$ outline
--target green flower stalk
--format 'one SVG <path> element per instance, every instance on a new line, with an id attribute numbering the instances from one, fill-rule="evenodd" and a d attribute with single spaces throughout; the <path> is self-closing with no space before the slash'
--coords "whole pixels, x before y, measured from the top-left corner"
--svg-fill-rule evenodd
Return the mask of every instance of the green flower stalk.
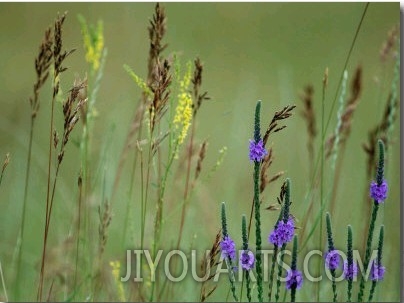
<path id="1" fill-rule="evenodd" d="M 303 283 L 303 277 L 302 273 L 298 270 L 297 269 L 297 256 L 298 242 L 297 237 L 295 234 L 293 241 L 292 262 L 291 266 L 291 270 L 288 271 L 288 274 L 286 284 L 286 289 L 290 289 L 291 291 L 291 302 L 295 302 L 296 293 L 296 289 L 300 289 Z"/>
<path id="2" fill-rule="evenodd" d="M 372 182 L 370 188 L 370 195 L 374 200 L 371 218 L 369 227 L 368 232 L 368 236 L 366 246 L 364 265 L 365 270 L 368 268 L 371 254 L 371 250 L 374 230 L 377 217 L 378 210 L 381 203 L 386 199 L 387 195 L 387 183 L 384 179 L 384 165 L 385 149 L 384 144 L 382 140 L 378 140 L 379 152 L 379 158 L 376 176 L 376 182 Z M 358 302 L 362 302 L 364 293 L 365 285 L 365 278 L 362 274 L 358 296 Z"/>
<path id="3" fill-rule="evenodd" d="M 294 235 L 290 233 L 294 231 L 294 227 L 289 217 L 290 201 L 290 187 L 291 187 L 289 177 L 286 180 L 286 186 L 285 201 L 282 210 L 282 216 L 283 220 L 278 223 L 277 229 L 278 229 L 280 224 L 283 224 L 283 228 L 281 230 L 275 230 L 275 232 L 270 235 L 270 239 L 275 234 L 279 238 L 287 239 L 291 239 L 290 235 Z M 284 251 L 286 247 L 288 241 L 284 241 L 279 252 L 280 256 L 280 261 L 278 265 L 278 274 L 276 288 L 275 299 L 277 303 L 279 300 L 280 286 L 281 282 L 280 280 L 282 273 L 284 255 Z"/>
<path id="4" fill-rule="evenodd" d="M 352 238 L 352 229 L 351 225 L 348 225 L 348 230 L 347 251 L 347 261 L 344 265 L 344 274 L 345 280 L 346 278 L 348 282 L 347 291 L 347 297 L 348 297 L 347 301 L 351 303 L 352 291 L 352 284 L 353 280 L 357 273 L 357 269 L 356 264 L 353 263 L 353 259 Z"/>
<path id="5" fill-rule="evenodd" d="M 377 256 L 377 261 L 372 264 L 371 275 L 372 284 L 369 296 L 368 302 L 372 301 L 377 283 L 379 280 L 383 279 L 384 274 L 385 270 L 384 266 L 380 265 L 382 264 L 382 256 L 384 237 L 384 225 L 382 225 L 380 229 Z"/>
<path id="6" fill-rule="evenodd" d="M 334 244 L 332 231 L 332 227 L 331 222 L 330 215 L 327 211 L 326 216 L 327 237 L 328 241 L 328 251 L 326 255 L 326 265 L 330 270 L 330 271 L 332 278 L 333 300 L 333 302 L 337 302 L 337 295 L 335 277 L 335 271 L 336 269 L 339 265 L 339 256 L 335 249 Z"/>
<path id="7" fill-rule="evenodd" d="M 236 294 L 235 281 L 234 273 L 233 268 L 233 261 L 235 257 L 235 245 L 233 240 L 229 237 L 227 229 L 227 224 L 225 204 L 226 203 L 222 202 L 221 213 L 222 233 L 221 250 L 229 272 L 229 279 L 232 293 L 235 301 L 238 301 L 238 298 Z"/>
<path id="8" fill-rule="evenodd" d="M 258 101 L 256 107 L 255 112 L 254 135 L 254 140 L 250 140 L 249 157 L 251 161 L 254 161 L 254 173 L 253 177 L 254 181 L 254 208 L 255 216 L 256 238 L 256 266 L 257 280 L 258 298 L 259 302 L 263 302 L 262 274 L 262 266 L 261 243 L 261 226 L 260 217 L 259 180 L 259 176 L 261 161 L 263 159 L 267 152 L 263 146 L 263 142 L 261 138 L 260 127 L 260 121 L 261 101 Z"/>
<path id="9" fill-rule="evenodd" d="M 278 251 L 278 247 L 275 243 L 274 246 L 274 252 L 272 256 L 271 267 L 269 279 L 269 283 L 268 300 L 270 303 L 271 299 L 273 283 L 273 278 L 274 276 L 276 259 Z M 280 210 L 279 216 L 275 225 L 275 229 L 277 227 L 279 222 L 282 220 L 283 216 L 283 209 Z"/>
<path id="10" fill-rule="evenodd" d="M 248 239 L 247 232 L 246 217 L 244 214 L 242 217 L 242 234 L 243 246 L 243 250 L 242 254 L 247 253 L 247 257 L 249 253 L 250 253 L 248 249 Z M 240 256 L 242 266 L 244 270 L 245 277 L 246 283 L 247 296 L 248 302 L 251 302 L 251 283 L 250 279 L 248 266 L 244 269 L 242 256 Z M 253 266 L 253 262 L 252 264 L 251 268 Z M 251 261 L 254 262 L 254 260 Z M 247 262 L 250 263 L 252 262 Z M 242 300 L 242 295 L 241 298 Z"/>

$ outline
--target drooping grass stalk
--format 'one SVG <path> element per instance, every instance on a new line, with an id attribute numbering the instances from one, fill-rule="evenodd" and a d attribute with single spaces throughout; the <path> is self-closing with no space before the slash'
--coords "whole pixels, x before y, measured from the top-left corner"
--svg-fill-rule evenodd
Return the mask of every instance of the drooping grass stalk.
<path id="1" fill-rule="evenodd" d="M 375 224 L 379 207 L 379 201 L 374 200 L 371 218 L 369 226 L 365 254 L 364 266 L 365 270 L 367 269 L 369 264 L 371 253 L 372 243 Z M 384 174 L 384 164 L 385 150 L 383 141 L 379 140 L 378 142 L 379 150 L 379 158 L 376 177 L 376 182 L 379 187 L 383 182 Z M 365 283 L 365 278 L 363 274 L 361 277 L 360 286 L 358 294 L 358 301 L 362 303 L 364 293 Z"/>
<path id="2" fill-rule="evenodd" d="M 18 258 L 17 261 L 17 270 L 16 281 L 14 291 L 14 296 L 15 300 L 18 300 L 20 282 L 21 267 L 23 247 L 25 226 L 26 207 L 28 198 L 29 179 L 31 166 L 32 146 L 34 133 L 35 117 L 36 119 L 40 107 L 39 98 L 40 91 L 49 76 L 49 69 L 53 55 L 52 48 L 53 44 L 51 28 L 48 28 L 45 32 L 44 38 L 40 46 L 38 56 L 35 60 L 35 67 L 37 78 L 35 85 L 34 83 L 33 95 L 30 99 L 31 110 L 29 138 L 26 169 L 25 174 L 24 193 L 22 213 L 21 216 L 21 225 L 17 243 Z"/>
<path id="3" fill-rule="evenodd" d="M 231 258 L 228 256 L 226 256 L 225 259 L 226 264 L 228 269 L 229 275 L 230 286 L 233 297 L 236 302 L 239 301 L 236 292 L 235 284 L 235 280 L 233 266 Z M 226 203 L 222 202 L 221 210 L 221 214 L 222 234 L 222 239 L 225 240 L 228 236 L 227 224 L 226 211 L 225 204 Z"/>
<path id="4" fill-rule="evenodd" d="M 381 267 L 382 261 L 383 242 L 384 240 L 384 225 L 382 225 L 380 229 L 379 238 L 378 248 L 377 255 L 377 265 Z M 371 302 L 373 298 L 375 290 L 378 281 L 379 280 L 375 279 L 372 281 L 372 285 L 370 290 L 368 302 Z"/>
<path id="5" fill-rule="evenodd" d="M 297 259 L 298 241 L 297 237 L 295 234 L 293 241 L 292 259 L 291 270 L 294 271 L 297 269 Z M 297 285 L 293 284 L 291 288 L 291 302 L 295 302 L 296 292 Z"/>
<path id="6" fill-rule="evenodd" d="M 75 50 L 67 52 L 62 50 L 62 28 L 66 15 L 66 13 L 56 19 L 54 26 L 53 58 L 54 62 L 53 81 L 53 91 L 51 103 L 51 115 L 50 119 L 49 142 L 48 170 L 47 175 L 47 186 L 46 207 L 45 226 L 43 246 L 40 276 L 37 297 L 38 301 L 42 301 L 42 292 L 43 288 L 47 241 L 48 237 L 48 223 L 52 204 L 50 199 L 51 189 L 51 172 L 52 150 L 54 142 L 54 109 L 57 95 L 58 95 L 60 84 L 60 74 L 67 69 L 61 65 L 65 58 Z M 57 177 L 57 172 L 55 175 L 54 183 L 56 183 Z"/>
<path id="7" fill-rule="evenodd" d="M 351 225 L 348 225 L 348 231 L 347 250 L 347 266 L 346 270 L 348 273 L 352 270 L 353 272 L 353 259 L 352 240 L 352 229 Z M 353 277 L 347 277 L 347 283 L 348 281 L 347 288 L 347 302 L 351 302 L 352 292 L 352 287 Z"/>
<path id="8" fill-rule="evenodd" d="M 343 67 L 343 71 L 347 70 L 347 66 L 349 61 L 358 36 L 369 5 L 369 3 L 366 3 L 352 41 Z M 305 228 L 300 235 L 301 239 L 305 239 L 303 244 L 300 246 L 300 250 L 303 250 L 313 234 L 320 220 L 320 214 L 319 212 L 314 222 L 308 233 L 308 237 L 305 236 Z M 343 78 L 343 73 L 342 71 L 340 78 L 333 101 L 331 105 L 331 109 L 327 118 L 327 122 L 325 126 L 325 133 L 326 133 L 334 110 L 335 104 L 337 100 L 339 89 L 341 85 Z M 313 174 L 311 181 L 310 189 L 312 190 L 317 180 L 316 178 L 318 167 L 321 161 L 321 157 L 317 156 L 317 158 Z M 306 195 L 304 203 L 308 203 L 311 199 L 313 193 L 309 192 Z M 321 140 L 321 143 L 325 141 L 324 136 Z"/>
<path id="9" fill-rule="evenodd" d="M 328 252 L 330 252 L 334 250 L 335 249 L 334 244 L 330 215 L 327 211 L 326 216 L 326 218 L 328 246 Z M 335 269 L 331 268 L 330 271 L 332 278 L 333 301 L 333 302 L 337 302 L 337 294 L 335 276 Z"/>

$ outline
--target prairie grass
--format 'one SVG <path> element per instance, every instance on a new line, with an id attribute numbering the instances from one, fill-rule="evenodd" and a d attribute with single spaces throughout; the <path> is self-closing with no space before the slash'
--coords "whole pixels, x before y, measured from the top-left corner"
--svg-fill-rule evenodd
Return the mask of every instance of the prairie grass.
<path id="1" fill-rule="evenodd" d="M 401 222 L 399 207 L 400 34 L 398 4 L 357 3 L 345 4 L 129 4 L 0 4 L 0 22 L 7 44 L 0 51 L 4 61 L 0 84 L 3 94 L 0 144 L 5 157 L 0 174 L 0 198 L 3 208 L 0 224 L 3 245 L 0 250 L 0 300 L 7 301 L 274 301 L 398 301 L 400 294 L 399 233 L 396 228 Z M 346 252 L 348 269 L 354 266 L 355 250 L 363 257 L 364 265 L 386 266 L 384 280 L 365 281 L 361 275 L 354 279 L 348 276 L 341 282 L 331 281 L 311 282 L 306 275 L 300 280 L 307 253 L 316 249 L 325 253 L 336 249 Z M 370 198 L 369 187 L 373 179 L 379 187 L 385 178 L 388 183 L 388 194 L 384 203 Z M 169 251 L 182 251 L 188 263 L 188 273 L 181 282 L 167 279 L 167 267 L 175 279 L 185 267 L 179 254 L 165 264 Z M 307 264 L 312 275 L 325 274 L 325 258 L 316 256 Z M 290 228 L 287 241 L 276 240 L 277 230 Z M 253 253 L 246 255 L 241 267 L 232 249 Z M 19 28 L 28 15 L 34 20 L 23 34 Z M 330 271 L 334 279 L 344 271 L 340 268 Z M 274 250 L 268 258 L 258 253 L 266 250 Z M 128 267 L 132 276 L 129 281 L 123 281 Z M 217 276 L 216 272 L 227 268 L 231 271 Z M 371 254 L 373 248 L 378 250 L 373 261 Z M 280 280 L 287 275 L 294 283 Z M 193 274 L 207 279 L 195 281 Z M 285 271 L 282 265 L 290 265 L 290 271 Z M 140 273 L 143 281 L 133 280 Z M 250 162 L 247 156 L 250 138 Z M 133 250 L 145 251 L 138 256 Z"/>

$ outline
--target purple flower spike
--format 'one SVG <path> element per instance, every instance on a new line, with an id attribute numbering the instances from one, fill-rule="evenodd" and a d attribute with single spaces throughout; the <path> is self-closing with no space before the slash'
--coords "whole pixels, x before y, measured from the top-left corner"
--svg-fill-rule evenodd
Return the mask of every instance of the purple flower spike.
<path id="1" fill-rule="evenodd" d="M 241 267 L 245 270 L 250 270 L 254 267 L 255 259 L 254 255 L 251 251 L 247 251 L 243 250 L 240 255 L 240 259 Z"/>
<path id="2" fill-rule="evenodd" d="M 326 254 L 326 258 L 325 259 L 326 265 L 330 270 L 334 270 L 338 268 L 340 263 L 339 255 L 338 251 L 334 250 L 331 250 Z"/>
<path id="3" fill-rule="evenodd" d="M 251 140 L 250 139 L 249 152 L 249 157 L 250 161 L 260 162 L 267 154 L 267 150 L 265 148 L 262 140 L 256 143 L 255 141 Z"/>
<path id="4" fill-rule="evenodd" d="M 385 267 L 381 265 L 377 264 L 377 263 L 375 260 L 372 264 L 371 273 L 371 280 L 374 281 L 378 281 L 383 280 L 385 272 Z"/>
<path id="5" fill-rule="evenodd" d="M 387 198 L 388 186 L 388 185 L 385 179 L 382 183 L 383 184 L 379 185 L 374 181 L 371 182 L 370 189 L 370 194 L 371 198 L 375 200 L 377 203 L 378 204 L 383 203 L 386 198 Z"/>
<path id="6" fill-rule="evenodd" d="M 236 249 L 234 241 L 228 236 L 227 236 L 220 242 L 222 254 L 224 258 L 228 258 L 227 257 L 233 260 L 235 259 L 236 251 Z"/>
<path id="7" fill-rule="evenodd" d="M 286 243 L 290 242 L 293 238 L 294 232 L 294 222 L 291 216 L 286 223 L 282 220 L 278 223 L 276 227 L 271 233 L 269 237 L 269 242 L 279 247 Z"/>
<path id="8" fill-rule="evenodd" d="M 286 289 L 291 290 L 294 286 L 296 289 L 300 289 L 302 286 L 303 282 L 303 278 L 302 273 L 298 270 L 289 270 L 286 279 Z"/>
<path id="9" fill-rule="evenodd" d="M 351 264 L 353 265 L 348 266 L 348 262 L 346 260 L 344 263 L 343 274 L 344 272 L 344 278 L 348 280 L 349 279 L 353 280 L 357 275 L 358 271 L 357 264 L 355 263 Z"/>

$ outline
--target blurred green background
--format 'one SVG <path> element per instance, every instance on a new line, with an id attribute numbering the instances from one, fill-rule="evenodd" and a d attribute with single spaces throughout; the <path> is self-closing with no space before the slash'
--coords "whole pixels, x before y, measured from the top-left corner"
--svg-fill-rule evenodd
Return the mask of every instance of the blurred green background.
<path id="1" fill-rule="evenodd" d="M 325 111 L 328 117 L 346 57 L 366 3 L 164 3 L 168 17 L 166 41 L 169 45 L 166 53 L 180 52 L 182 62 L 200 57 L 204 64 L 203 87 L 213 99 L 203 105 L 197 120 L 197 142 L 209 138 L 209 148 L 204 168 L 208 169 L 216 162 L 220 148 L 227 145 L 228 151 L 224 163 L 210 180 L 200 185 L 189 208 L 183 242 L 185 247 L 192 244 L 200 249 L 210 248 L 219 227 L 219 207 L 221 201 L 227 201 L 230 230 L 236 240 L 240 238 L 241 215 L 250 211 L 252 195 L 252 166 L 248 159 L 248 139 L 252 137 L 253 112 L 256 101 L 262 99 L 262 124 L 267 125 L 275 111 L 288 104 L 297 104 L 294 116 L 288 120 L 286 130 L 271 137 L 270 144 L 274 149 L 275 160 L 271 168 L 272 174 L 282 169 L 292 180 L 292 212 L 301 219 L 308 207 L 303 202 L 309 187 L 306 125 L 299 112 L 304 106 L 298 95 L 306 84 L 312 83 L 315 89 L 314 102 L 319 130 L 320 122 L 322 81 L 325 68 L 329 68 L 329 85 L 326 92 Z M 0 3 L 0 157 L 10 151 L 11 161 L 0 189 L 1 212 L 0 219 L 0 256 L 7 281 L 13 281 L 12 262 L 22 204 L 30 117 L 29 98 L 35 78 L 34 61 L 44 31 L 55 19 L 57 12 L 69 11 L 64 28 L 64 46 L 78 49 L 67 61 L 68 71 L 63 75 L 62 86 L 65 92 L 77 76 L 84 77 L 88 67 L 85 61 L 78 15 L 82 14 L 91 24 L 100 19 L 104 22 L 105 45 L 109 52 L 96 106 L 99 115 L 95 123 L 92 157 L 94 164 L 99 160 L 101 151 L 107 145 L 106 181 L 109 185 L 113 180 L 117 163 L 140 93 L 122 66 L 128 63 L 140 76 L 145 77 L 149 44 L 147 26 L 154 9 L 154 3 Z M 361 146 L 367 139 L 367 132 L 381 119 L 393 77 L 394 58 L 382 63 L 379 57 L 379 51 L 390 29 L 400 21 L 399 3 L 370 3 L 347 68 L 350 77 L 359 63 L 363 68 L 363 88 L 361 101 L 355 114 L 339 185 L 337 209 L 333 219 L 338 248 L 345 248 L 346 224 L 353 224 L 355 242 L 362 243 L 363 216 L 361 212 L 364 192 L 370 180 L 366 180 L 366 156 Z M 42 241 L 43 216 L 45 208 L 50 89 L 49 84 L 41 95 L 41 109 L 36 123 L 27 225 L 30 235 L 27 239 L 29 253 L 23 253 L 26 272 L 24 279 L 28 299 L 34 299 Z M 389 198 L 379 214 L 379 223 L 384 223 L 386 228 L 385 263 L 387 270 L 385 281 L 378 288 L 377 299 L 381 301 L 400 300 L 400 231 L 399 124 L 397 119 L 393 134 L 394 144 L 389 153 L 387 168 L 390 189 Z M 51 236 L 51 243 L 61 243 L 68 234 L 77 199 L 76 180 L 80 168 L 79 149 L 72 144 L 68 149 L 62 168 L 55 209 L 55 231 Z M 109 233 L 108 256 L 112 259 L 124 254 L 121 248 L 114 245 L 119 237 L 130 175 L 128 170 L 124 174 L 121 184 L 121 194 L 113 210 L 114 215 Z M 199 300 L 199 285 L 177 285 L 180 294 L 176 298 L 184 300 Z M 179 215 L 175 214 L 166 223 L 168 244 L 176 239 Z M 264 195 L 264 205 L 275 203 L 281 182 L 269 187 Z M 263 213 L 263 230 L 271 231 L 277 213 Z M 309 282 L 298 294 L 298 300 L 314 300 Z M 225 279 L 211 298 L 223 301 L 228 287 Z M 329 301 L 330 285 L 323 286 L 322 300 Z M 336 120 L 336 106 L 327 133 L 334 131 Z M 182 180 L 173 184 L 173 192 L 182 188 Z M 79 139 L 80 131 L 76 129 L 72 139 Z M 316 152 L 321 143 L 317 137 Z M 194 289 L 185 294 L 184 289 Z"/>

